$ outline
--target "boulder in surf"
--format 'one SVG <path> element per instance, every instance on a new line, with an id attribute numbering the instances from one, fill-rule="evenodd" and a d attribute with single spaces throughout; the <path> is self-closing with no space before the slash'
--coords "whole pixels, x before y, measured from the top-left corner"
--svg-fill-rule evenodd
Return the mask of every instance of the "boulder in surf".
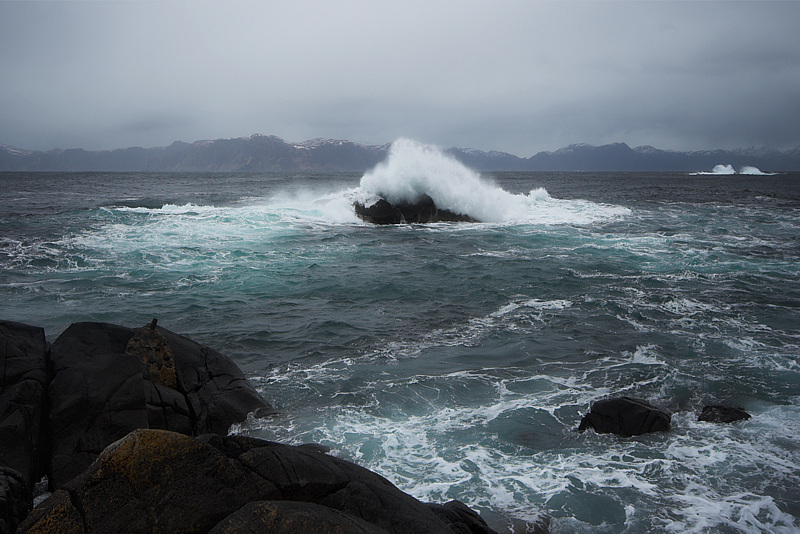
<path id="1" fill-rule="evenodd" d="M 721 405 L 705 405 L 698 417 L 698 421 L 712 422 L 717 423 L 730 423 L 742 420 L 750 419 L 751 415 L 741 408 Z"/>
<path id="2" fill-rule="evenodd" d="M 355 213 L 364 221 L 379 225 L 448 222 L 479 222 L 469 215 L 457 213 L 447 209 L 440 209 L 429 195 L 423 194 L 413 201 L 404 201 L 391 204 L 386 198 L 381 198 L 369 206 L 359 202 L 354 203 Z"/>
<path id="3" fill-rule="evenodd" d="M 583 431 L 590 428 L 594 429 L 596 433 L 610 433 L 626 437 L 661 431 L 666 431 L 670 430 L 671 417 L 669 413 L 642 400 L 624 396 L 619 398 L 603 399 L 592 404 L 590 412 L 582 419 L 578 430 Z"/>

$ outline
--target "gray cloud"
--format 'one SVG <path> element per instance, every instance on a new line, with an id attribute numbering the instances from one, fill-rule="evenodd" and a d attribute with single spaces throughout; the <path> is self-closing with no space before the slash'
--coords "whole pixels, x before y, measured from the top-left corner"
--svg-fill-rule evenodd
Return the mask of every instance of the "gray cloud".
<path id="1" fill-rule="evenodd" d="M 800 18 L 800 3 L 574 2 L 487 1 L 377 2 L 345 0 L 341 2 L 0 2 L 0 143 L 36 149 L 82 147 L 90 149 L 165 145 L 177 140 L 246 136 L 257 131 L 297 141 L 315 137 L 346 138 L 365 143 L 384 143 L 402 135 L 441 145 L 504 150 L 524 156 L 576 142 L 598 144 L 617 141 L 676 149 L 729 148 L 754 145 L 786 148 L 800 144 L 800 46 L 794 26 Z"/>

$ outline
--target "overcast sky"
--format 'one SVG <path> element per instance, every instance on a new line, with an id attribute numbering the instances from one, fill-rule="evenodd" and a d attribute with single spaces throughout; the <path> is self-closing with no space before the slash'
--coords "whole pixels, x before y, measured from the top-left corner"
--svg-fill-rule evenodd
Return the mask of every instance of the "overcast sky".
<path id="1" fill-rule="evenodd" d="M 271 134 L 296 142 L 321 136 L 379 145 L 403 136 L 438 145 L 506 151 L 525 157 L 573 143 L 602 144 L 616 142 L 679 150 L 763 146 L 784 149 L 800 145 L 800 2 L 759 3 L 725 2 L 568 2 L 435 0 L 285 1 L 268 2 L 0 2 L 0 144 L 40 150 L 80 147 L 93 150 L 132 146 L 164 146 L 171 142 Z"/>

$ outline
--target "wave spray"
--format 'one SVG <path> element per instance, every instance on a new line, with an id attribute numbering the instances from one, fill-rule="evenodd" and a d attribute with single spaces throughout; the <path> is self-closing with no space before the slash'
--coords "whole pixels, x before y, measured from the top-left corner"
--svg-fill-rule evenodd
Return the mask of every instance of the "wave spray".
<path id="1" fill-rule="evenodd" d="M 434 146 L 423 144 L 413 140 L 401 138 L 393 143 L 387 159 L 362 176 L 359 187 L 365 205 L 372 205 L 380 196 L 393 204 L 416 201 L 423 195 L 428 195 L 440 209 L 446 209 L 459 214 L 467 215 L 481 222 L 498 223 L 515 222 L 552 224 L 592 222 L 598 218 L 628 214 L 627 209 L 579 201 L 565 201 L 551 198 L 544 188 L 534 189 L 527 194 L 514 194 L 506 191 Z"/>

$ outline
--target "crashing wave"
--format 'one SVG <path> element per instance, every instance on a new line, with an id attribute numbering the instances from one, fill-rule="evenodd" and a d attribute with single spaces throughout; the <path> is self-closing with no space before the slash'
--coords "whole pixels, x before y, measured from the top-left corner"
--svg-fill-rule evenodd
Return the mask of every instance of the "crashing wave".
<path id="1" fill-rule="evenodd" d="M 407 139 L 399 139 L 392 144 L 387 159 L 362 176 L 358 190 L 353 193 L 352 205 L 357 215 L 366 221 L 386 224 L 402 222 L 484 222 L 489 223 L 524 222 L 557 224 L 567 222 L 582 224 L 602 218 L 629 214 L 629 209 L 613 206 L 606 206 L 584 201 L 566 201 L 552 198 L 543 188 L 534 189 L 527 194 L 514 194 L 506 191 L 435 147 Z"/>

